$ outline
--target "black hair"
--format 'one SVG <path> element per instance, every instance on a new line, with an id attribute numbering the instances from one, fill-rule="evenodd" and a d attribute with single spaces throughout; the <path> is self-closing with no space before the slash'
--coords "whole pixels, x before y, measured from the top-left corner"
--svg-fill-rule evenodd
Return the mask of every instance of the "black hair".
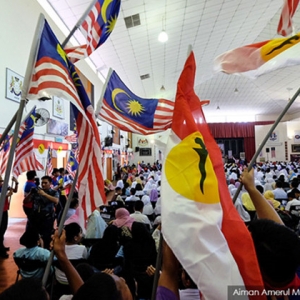
<path id="1" fill-rule="evenodd" d="M 52 175 L 53 175 L 58 172 L 59 172 L 59 169 L 57 168 L 53 168 Z"/>
<path id="2" fill-rule="evenodd" d="M 25 278 L 21 280 L 12 285 L 1 293 L 0 296 L 0 300 L 16 300 L 14 299 L 23 300 L 46 300 L 48 299 L 48 295 L 45 289 L 42 284 L 42 281 L 36 278 Z"/>
<path id="3" fill-rule="evenodd" d="M 259 185 L 256 185 L 256 189 L 262 194 L 264 193 L 264 189 L 263 186 Z"/>
<path id="4" fill-rule="evenodd" d="M 134 207 L 135 211 L 139 211 L 143 209 L 144 205 L 143 201 L 139 200 L 137 200 L 136 202 L 135 200 Z"/>
<path id="5" fill-rule="evenodd" d="M 248 228 L 251 233 L 255 248 L 259 265 L 263 278 L 266 282 L 271 281 L 270 284 L 275 285 L 278 287 L 286 285 L 294 279 L 296 271 L 300 264 L 300 240 L 294 232 L 288 228 L 271 220 L 263 219 L 252 221 Z"/>
<path id="6" fill-rule="evenodd" d="M 75 294 L 72 299 L 75 300 L 84 300 L 88 299 L 92 300 L 101 298 L 101 300 L 116 300 L 121 299 L 115 282 L 113 278 L 109 275 L 105 273 L 96 273 L 85 282 L 78 290 Z"/>
<path id="7" fill-rule="evenodd" d="M 86 263 L 78 263 L 80 264 L 76 265 L 76 269 L 83 281 L 85 282 L 91 277 L 95 274 L 93 267 L 90 264 Z"/>
<path id="8" fill-rule="evenodd" d="M 79 224 L 78 224 L 74 222 L 73 223 L 67 224 L 64 228 L 66 232 L 66 242 L 74 242 L 74 237 L 79 235 L 79 234 L 82 230 Z"/>
<path id="9" fill-rule="evenodd" d="M 70 201 L 70 206 L 69 207 L 74 209 L 79 203 L 79 200 L 77 198 L 73 198 L 71 202 Z"/>
<path id="10" fill-rule="evenodd" d="M 276 183 L 276 187 L 278 188 L 282 188 L 283 186 L 283 182 L 279 180 L 277 180 Z"/>
<path id="11" fill-rule="evenodd" d="M 35 170 L 31 170 L 27 172 L 26 175 L 27 180 L 34 180 L 35 176 L 37 175 Z"/>
<path id="12" fill-rule="evenodd" d="M 63 168 L 59 168 L 59 172 L 62 173 L 66 170 Z"/>
<path id="13" fill-rule="evenodd" d="M 292 182 L 291 183 L 291 187 L 294 188 L 298 188 L 299 184 L 299 182 L 297 178 L 293 178 Z"/>
<path id="14" fill-rule="evenodd" d="M 121 187 L 117 187 L 116 186 L 115 191 L 121 191 L 123 189 Z"/>
<path id="15" fill-rule="evenodd" d="M 40 179 L 45 180 L 46 180 L 50 182 L 51 183 L 52 182 L 52 178 L 51 177 L 46 175 L 47 176 L 44 176 Z"/>
<path id="16" fill-rule="evenodd" d="M 35 228 L 31 227 L 27 229 L 20 238 L 19 243 L 20 241 L 20 244 L 25 246 L 27 248 L 32 248 L 36 246 L 37 246 L 38 242 L 40 238 L 40 236 L 38 232 Z"/>
<path id="17" fill-rule="evenodd" d="M 137 183 L 135 187 L 136 192 L 137 191 L 139 191 L 143 190 L 141 183 Z"/>
<path id="18" fill-rule="evenodd" d="M 131 188 L 130 190 L 130 194 L 133 195 L 135 195 L 136 191 L 136 189 L 135 188 Z"/>
<path id="19" fill-rule="evenodd" d="M 289 192 L 288 191 L 287 196 L 288 198 L 292 198 L 292 199 L 296 198 L 295 193 L 293 190 Z"/>

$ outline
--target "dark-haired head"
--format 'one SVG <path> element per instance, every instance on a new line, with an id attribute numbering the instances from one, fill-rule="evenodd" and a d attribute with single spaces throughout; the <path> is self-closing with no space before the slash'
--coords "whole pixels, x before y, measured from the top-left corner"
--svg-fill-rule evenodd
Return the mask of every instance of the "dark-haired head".
<path id="1" fill-rule="evenodd" d="M 78 290 L 72 299 L 75 300 L 84 300 L 89 299 L 91 300 L 95 299 L 110 300 L 116 300 L 121 299 L 114 280 L 110 275 L 103 273 L 96 273 L 85 282 Z"/>
<path id="2" fill-rule="evenodd" d="M 49 299 L 49 296 L 47 292 L 43 286 L 41 280 L 34 278 L 25 278 L 17 282 L 8 288 L 0 294 L 0 300 L 16 300 L 14 299 L 23 300 L 45 300 Z"/>
<path id="3" fill-rule="evenodd" d="M 27 180 L 34 180 L 34 179 L 37 175 L 35 170 L 31 170 L 26 173 Z"/>
<path id="4" fill-rule="evenodd" d="M 27 229 L 20 238 L 19 243 L 27 248 L 32 248 L 38 245 L 39 239 L 40 241 L 40 236 L 37 230 L 36 229 L 31 227 L 32 228 Z"/>
<path id="5" fill-rule="evenodd" d="M 80 235 L 81 237 L 82 230 L 79 224 L 75 223 L 71 223 L 65 226 L 66 236 L 66 242 L 73 243 L 79 243 L 81 239 Z"/>
<path id="6" fill-rule="evenodd" d="M 283 225 L 276 223 L 273 221 L 265 219 L 261 219 L 252 222 L 248 228 L 251 233 L 257 255 L 258 261 L 264 282 L 265 282 L 274 287 L 281 287 L 287 284 L 293 280 L 297 269 L 300 264 L 300 240 L 296 234 L 291 230 Z"/>

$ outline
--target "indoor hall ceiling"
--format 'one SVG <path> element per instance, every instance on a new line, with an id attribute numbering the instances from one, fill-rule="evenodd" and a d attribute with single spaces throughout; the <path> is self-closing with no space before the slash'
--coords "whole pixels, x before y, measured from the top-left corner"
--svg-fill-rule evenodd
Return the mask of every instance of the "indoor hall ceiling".
<path id="1" fill-rule="evenodd" d="M 109 68 L 114 69 L 132 92 L 141 97 L 151 98 L 156 97 L 174 100 L 177 81 L 187 56 L 188 44 L 192 45 L 197 64 L 197 70 L 195 82 L 195 91 L 201 99 L 210 99 L 211 103 L 203 109 L 208 121 L 223 121 L 225 116 L 233 116 L 274 114 L 279 115 L 288 101 L 300 86 L 300 66 L 289 67 L 262 76 L 255 80 L 248 79 L 242 76 L 228 75 L 221 73 L 216 74 L 212 72 L 214 58 L 224 52 L 237 47 L 278 37 L 276 33 L 283 0 L 252 0 L 121 0 L 121 9 L 115 28 L 105 44 L 91 55 L 91 59 L 100 73 L 106 77 Z M 86 0 L 47 0 L 70 30 L 71 30 L 91 2 Z M 141 25 L 126 29 L 124 18 L 139 13 Z M 157 38 L 162 29 L 166 29 L 169 39 L 165 44 L 159 42 Z M 296 32 L 300 30 L 300 6 L 294 16 L 294 27 Z M 297 99 L 288 112 L 300 112 L 300 100 Z M 77 32 L 76 37 L 79 42 L 84 43 L 81 33 Z M 141 80 L 140 75 L 150 74 L 150 78 Z M 165 91 L 160 91 L 163 84 Z"/>

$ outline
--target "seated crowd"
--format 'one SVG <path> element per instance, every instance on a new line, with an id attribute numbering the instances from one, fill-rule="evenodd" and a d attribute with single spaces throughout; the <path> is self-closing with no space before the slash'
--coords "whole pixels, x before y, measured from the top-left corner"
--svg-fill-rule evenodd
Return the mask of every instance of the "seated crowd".
<path id="1" fill-rule="evenodd" d="M 78 200 L 76 193 L 69 209 L 62 234 L 56 230 L 50 239 L 47 232 L 32 225 L 30 213 L 25 232 L 20 239 L 20 244 L 25 246 L 15 252 L 13 257 L 18 265 L 18 259 L 47 262 L 50 256 L 50 249 L 54 250 L 55 255 L 46 287 L 42 287 L 41 280 L 46 266 L 40 265 L 35 271 L 23 269 L 19 264 L 21 280 L 0 294 L 0 300 L 10 299 L 49 299 L 49 294 L 52 299 L 104 299 L 111 300 L 151 299 L 162 227 L 161 220 L 161 210 L 160 185 L 161 167 L 158 163 L 153 166 L 144 167 L 138 174 L 136 168 L 123 168 L 120 174 L 122 179 L 117 180 L 115 186 L 107 181 L 106 186 L 114 194 L 108 204 L 97 208 L 88 219 L 86 233 L 79 225 L 77 215 Z M 300 212 L 298 164 L 292 163 L 266 163 L 258 165 L 249 173 L 242 164 L 225 164 L 225 175 L 228 181 L 229 193 L 234 197 L 242 181 L 243 186 L 236 198 L 235 207 L 251 233 L 256 250 L 261 273 L 266 287 L 271 287 L 279 290 L 288 287 L 300 287 L 300 279 L 295 275 L 300 264 L 300 242 L 297 234 Z M 187 272 L 179 264 L 171 249 L 163 242 L 162 252 L 163 257 L 156 298 L 161 300 L 184 299 L 201 299 L 201 293 Z M 43 232 L 46 232 L 49 243 L 43 246 Z M 47 199 L 52 203 L 57 196 L 52 193 Z M 42 180 L 48 186 L 46 175 Z M 45 192 L 36 192 L 43 197 Z M 27 298 L 22 289 L 26 289 Z"/>

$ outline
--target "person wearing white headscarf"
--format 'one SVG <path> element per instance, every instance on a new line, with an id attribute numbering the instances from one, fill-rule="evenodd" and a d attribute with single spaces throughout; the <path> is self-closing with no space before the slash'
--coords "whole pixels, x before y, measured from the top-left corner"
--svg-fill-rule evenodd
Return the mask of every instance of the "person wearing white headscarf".
<path id="1" fill-rule="evenodd" d="M 151 190 L 152 189 L 157 187 L 154 179 L 151 177 L 147 182 L 143 190 L 144 192 L 145 193 L 149 195 Z"/>
<path id="2" fill-rule="evenodd" d="M 143 213 L 143 214 L 148 215 L 152 215 L 154 212 L 153 207 L 151 203 L 150 198 L 148 195 L 144 195 L 141 200 L 142 200 L 144 204 Z"/>
<path id="3" fill-rule="evenodd" d="M 271 184 L 275 181 L 274 180 L 273 178 L 266 178 L 266 182 L 264 186 L 264 192 L 268 191 L 269 190 L 273 190 L 273 184 Z"/>
<path id="4" fill-rule="evenodd" d="M 161 215 L 161 197 L 159 197 L 156 203 L 156 205 L 154 211 L 155 215 Z"/>
<path id="5" fill-rule="evenodd" d="M 250 222 L 251 219 L 249 214 L 244 208 L 241 199 L 242 192 L 240 192 L 234 204 L 236 209 L 238 212 L 241 218 L 244 222 Z M 234 188 L 230 190 L 231 197 L 233 198 L 237 190 L 237 188 Z"/>
<path id="6" fill-rule="evenodd" d="M 85 233 L 85 238 L 99 238 L 99 239 L 103 237 L 104 230 L 106 229 L 107 225 L 103 218 L 101 217 L 99 209 L 95 209 L 91 215 L 90 215 L 88 220 L 86 234 Z"/>

